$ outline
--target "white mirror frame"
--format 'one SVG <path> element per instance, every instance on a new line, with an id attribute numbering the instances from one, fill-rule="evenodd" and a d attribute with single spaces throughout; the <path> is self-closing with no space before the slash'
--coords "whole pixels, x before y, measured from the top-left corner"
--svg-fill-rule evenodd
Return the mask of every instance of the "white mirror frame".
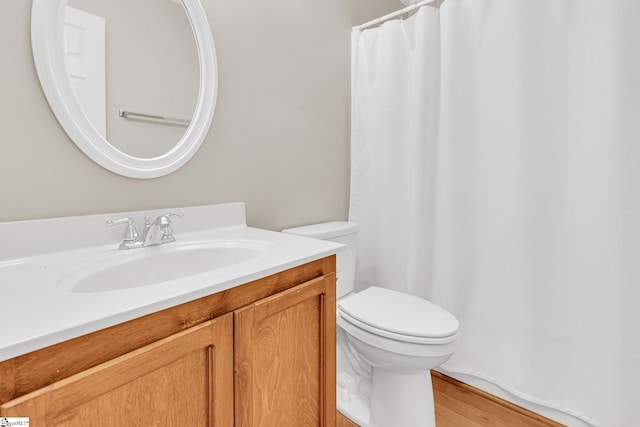
<path id="1" fill-rule="evenodd" d="M 218 73 L 214 41 L 205 12 L 199 0 L 182 0 L 184 7 L 193 30 L 199 58 L 200 83 L 198 99 L 193 118 L 184 135 L 174 147 L 164 154 L 153 158 L 142 158 L 131 156 L 121 151 L 108 142 L 95 128 L 81 107 L 68 80 L 63 52 L 63 27 L 67 0 L 33 0 L 31 22 L 32 49 L 37 72 L 43 90 L 52 110 L 60 124 L 71 139 L 88 157 L 103 167 L 113 172 L 127 177 L 144 179 L 160 177 L 169 174 L 184 165 L 197 152 L 206 136 L 213 118 L 217 96 Z"/>

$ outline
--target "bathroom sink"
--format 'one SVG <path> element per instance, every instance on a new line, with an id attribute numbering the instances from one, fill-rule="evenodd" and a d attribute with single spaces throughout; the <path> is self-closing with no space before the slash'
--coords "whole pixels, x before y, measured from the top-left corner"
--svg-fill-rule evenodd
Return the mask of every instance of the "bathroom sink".
<path id="1" fill-rule="evenodd" d="M 108 258 L 101 263 L 83 267 L 60 280 L 59 285 L 75 293 L 93 293 L 128 289 L 162 283 L 224 268 L 252 259 L 268 251 L 270 245 L 266 242 L 245 240 L 247 241 L 232 241 L 179 243 L 122 251 Z"/>
<path id="2" fill-rule="evenodd" d="M 18 319 L 5 328 L 0 327 L 0 362 L 52 345 L 144 316 L 231 289 L 335 254 L 341 248 L 338 244 L 316 239 L 310 239 L 247 226 L 244 203 L 224 203 L 226 204 L 112 213 L 24 221 L 0 222 L 0 235 L 7 244 L 0 245 L 0 297 L 3 319 Z M 173 225 L 174 242 L 150 246 L 119 250 L 123 239 L 122 230 L 105 226 L 108 220 L 130 218 L 139 226 L 146 223 L 146 217 L 158 218 L 172 211 L 184 213 L 183 219 Z"/>

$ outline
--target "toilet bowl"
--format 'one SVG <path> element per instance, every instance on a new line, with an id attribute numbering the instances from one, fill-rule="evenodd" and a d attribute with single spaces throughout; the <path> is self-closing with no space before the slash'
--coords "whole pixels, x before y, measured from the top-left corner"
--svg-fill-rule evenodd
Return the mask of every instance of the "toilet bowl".
<path id="1" fill-rule="evenodd" d="M 451 356 L 455 348 L 458 326 L 458 321 L 450 314 L 440 307 L 426 300 L 392 290 L 375 287 L 370 287 L 359 293 L 354 293 L 338 301 L 337 318 L 337 325 L 362 344 L 355 344 L 363 350 L 362 357 L 373 366 L 392 368 L 398 371 L 414 372 L 418 370 L 430 369 L 443 363 Z M 378 308 L 376 302 L 383 306 Z"/>
<path id="2" fill-rule="evenodd" d="M 346 243 L 347 249 L 337 255 L 337 301 L 336 316 L 338 340 L 337 345 L 337 405 L 340 412 L 362 427 L 435 427 L 435 418 L 430 370 L 444 363 L 454 353 L 459 324 L 456 318 L 444 309 L 427 300 L 380 286 L 372 286 L 359 292 L 354 292 L 356 224 L 347 222 L 333 222 L 283 230 L 288 233 Z"/>
<path id="3" fill-rule="evenodd" d="M 355 351 L 360 359 L 371 366 L 371 387 L 369 399 L 369 416 L 367 421 L 362 415 L 354 414 L 360 424 L 369 427 L 379 427 L 400 425 L 409 427 L 435 426 L 432 385 L 429 371 L 445 362 L 454 353 L 459 321 L 442 308 L 426 300 L 392 290 L 376 287 L 370 287 L 358 293 L 351 294 L 339 300 L 337 314 L 337 326 L 344 332 L 349 343 L 349 351 Z M 349 405 L 343 405 L 342 410 L 349 417 Z"/>

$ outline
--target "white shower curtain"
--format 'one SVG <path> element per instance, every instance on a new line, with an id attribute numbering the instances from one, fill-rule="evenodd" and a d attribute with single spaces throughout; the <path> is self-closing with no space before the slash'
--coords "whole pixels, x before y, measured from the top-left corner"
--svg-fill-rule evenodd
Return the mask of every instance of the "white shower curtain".
<path id="1" fill-rule="evenodd" d="M 458 351 L 445 366 L 448 371 L 471 374 L 490 381 L 523 398 L 566 412 L 599 427 L 640 426 L 640 310 L 636 307 L 640 302 L 640 2 L 636 0 L 445 0 L 438 19 L 434 9 L 419 12 L 433 19 L 413 18 L 354 34 L 351 219 L 361 223 L 358 286 L 375 284 L 425 296 L 452 311 L 462 322 Z M 381 58 L 385 39 L 399 41 Z M 422 64 L 426 76 L 403 63 Z M 426 83 L 414 90 L 411 85 L 424 78 Z M 411 41 L 409 33 L 425 38 Z M 423 58 L 398 59 L 400 55 Z"/>
<path id="2" fill-rule="evenodd" d="M 435 143 L 438 129 L 439 77 L 439 18 L 438 9 L 422 8 L 410 19 L 403 21 L 389 21 L 377 30 L 353 31 L 352 36 L 352 168 L 350 220 L 359 223 L 358 266 L 358 289 L 383 283 L 389 288 L 407 291 L 420 296 L 428 296 L 428 290 L 424 278 L 431 275 L 434 209 Z"/>

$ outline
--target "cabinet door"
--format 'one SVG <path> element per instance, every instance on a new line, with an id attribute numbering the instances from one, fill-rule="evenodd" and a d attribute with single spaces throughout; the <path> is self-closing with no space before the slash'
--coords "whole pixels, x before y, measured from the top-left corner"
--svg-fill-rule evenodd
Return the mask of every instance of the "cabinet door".
<path id="1" fill-rule="evenodd" d="M 331 274 L 305 283 L 260 301 L 236 311 L 234 323 L 235 399 L 236 427 L 271 427 L 335 426 L 335 275 Z"/>
<path id="2" fill-rule="evenodd" d="M 29 417 L 31 426 L 68 426 L 72 427 L 107 426 L 233 426 L 233 397 L 232 314 L 224 316 L 186 330 L 6 403 L 0 406 L 0 414 L 6 416 Z"/>

